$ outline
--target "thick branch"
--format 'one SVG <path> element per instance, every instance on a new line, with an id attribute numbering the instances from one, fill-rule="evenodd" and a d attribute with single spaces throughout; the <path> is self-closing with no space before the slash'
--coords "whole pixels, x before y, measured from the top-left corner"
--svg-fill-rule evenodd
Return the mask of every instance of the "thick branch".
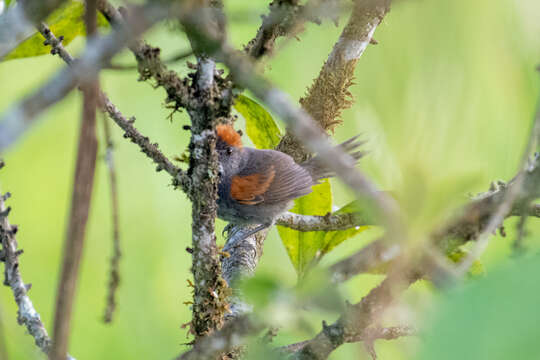
<path id="1" fill-rule="evenodd" d="M 302 107 L 318 124 L 325 131 L 333 131 L 336 126 L 341 123 L 340 117 L 342 110 L 351 107 L 353 100 L 348 88 L 353 84 L 354 72 L 357 62 L 369 44 L 376 28 L 390 9 L 390 0 L 366 0 L 354 2 L 354 7 L 349 20 L 318 76 L 310 87 L 306 96 L 299 101 Z M 309 156 L 309 152 L 302 146 L 302 142 L 288 131 L 277 146 L 279 150 L 289 153 L 298 162 L 304 161 Z"/>
<path id="2" fill-rule="evenodd" d="M 255 333 L 261 330 L 261 326 L 257 325 L 250 319 L 246 316 L 240 316 L 229 322 L 220 329 L 196 342 L 192 349 L 177 357 L 177 360 L 215 360 L 218 355 L 229 352 L 236 347 L 242 345 L 242 339 L 247 336 Z"/>
<path id="3" fill-rule="evenodd" d="M 220 117 L 230 118 L 231 102 L 222 107 L 223 100 L 221 96 L 223 89 L 216 80 L 215 62 L 199 45 L 198 38 L 186 28 L 193 52 L 197 55 L 198 63 L 192 86 L 192 90 L 195 95 L 187 108 L 191 120 L 190 161 L 189 171 L 193 185 L 188 195 L 192 203 L 192 270 L 194 281 L 194 293 L 192 311 L 192 329 L 196 339 L 221 328 L 228 305 L 229 288 L 221 275 L 221 264 L 218 253 L 215 231 L 215 220 L 217 216 L 217 205 L 219 177 L 219 165 L 216 144 L 215 128 Z M 224 35 L 225 30 L 221 10 L 222 2 L 206 0 L 197 3 L 196 7 L 191 10 L 191 15 L 197 16 L 198 21 L 204 22 L 217 38 Z"/>

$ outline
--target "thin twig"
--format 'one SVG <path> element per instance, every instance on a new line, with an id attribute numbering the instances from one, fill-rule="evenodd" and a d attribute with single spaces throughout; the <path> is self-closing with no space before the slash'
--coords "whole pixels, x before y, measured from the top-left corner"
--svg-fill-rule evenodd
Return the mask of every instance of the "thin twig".
<path id="1" fill-rule="evenodd" d="M 61 70 L 42 87 L 32 94 L 5 112 L 0 120 L 0 151 L 12 144 L 34 123 L 35 117 L 50 106 L 64 98 L 67 94 L 79 84 L 92 80 L 101 66 L 109 61 L 112 56 L 121 50 L 123 45 L 127 43 L 132 37 L 136 37 L 148 29 L 159 20 L 169 15 L 166 8 L 159 6 L 149 6 L 140 9 L 134 15 L 135 19 L 127 22 L 105 37 L 95 40 L 88 44 L 79 60 L 72 65 Z"/>
<path id="2" fill-rule="evenodd" d="M 31 284 L 25 284 L 20 273 L 19 258 L 23 251 L 17 248 L 16 234 L 18 230 L 18 227 L 9 223 L 7 216 L 10 208 L 5 207 L 5 200 L 9 197 L 9 193 L 2 195 L 0 193 L 0 240 L 2 245 L 1 258 L 5 265 L 4 276 L 4 284 L 10 287 L 13 293 L 14 299 L 18 307 L 17 316 L 18 323 L 25 326 L 28 332 L 34 339 L 36 345 L 43 353 L 48 354 L 51 344 L 51 340 L 43 323 L 28 294 Z M 4 164 L 0 159 L 0 169 Z M 69 354 L 67 359 L 73 359 Z"/>
<path id="3" fill-rule="evenodd" d="M 78 148 L 70 215 L 63 255 L 63 261 L 56 299 L 53 343 L 49 356 L 50 360 L 64 360 L 67 352 L 71 330 L 71 316 L 79 274 L 79 270 L 82 257 L 91 197 L 93 189 L 98 144 L 96 136 L 96 111 L 98 104 L 98 95 L 99 91 L 98 72 L 95 78 L 82 86 L 83 98 L 82 120 Z M 91 41 L 92 37 L 96 35 L 97 23 L 97 17 L 96 0 L 87 0 L 84 19 L 87 31 L 87 41 Z"/>
<path id="4" fill-rule="evenodd" d="M 151 142 L 149 138 L 141 134 L 133 125 L 135 118 L 127 119 L 110 100 L 104 92 L 100 92 L 100 106 L 124 132 L 124 137 L 129 139 L 134 143 L 140 147 L 141 151 L 145 154 L 157 164 L 157 171 L 164 170 L 172 176 L 174 185 L 182 187 L 186 192 L 189 184 L 189 179 L 185 173 L 179 168 L 174 165 L 159 149 L 157 144 Z M 45 24 L 41 24 L 39 28 L 40 33 L 45 37 L 47 41 L 51 46 L 54 54 L 58 54 L 68 65 L 72 64 L 73 58 L 63 46 L 59 40 L 50 30 Z"/>
<path id="5" fill-rule="evenodd" d="M 111 257 L 110 263 L 109 282 L 107 296 L 107 303 L 105 311 L 104 320 L 107 323 L 112 322 L 114 312 L 117 304 L 116 297 L 117 290 L 120 283 L 120 276 L 119 263 L 122 255 L 120 243 L 119 216 L 118 188 L 117 184 L 116 171 L 114 159 L 114 146 L 109 124 L 106 115 L 102 116 L 103 122 L 104 135 L 106 144 L 106 153 L 105 158 L 108 170 L 110 190 L 113 233 L 112 241 L 113 247 L 113 253 Z"/>

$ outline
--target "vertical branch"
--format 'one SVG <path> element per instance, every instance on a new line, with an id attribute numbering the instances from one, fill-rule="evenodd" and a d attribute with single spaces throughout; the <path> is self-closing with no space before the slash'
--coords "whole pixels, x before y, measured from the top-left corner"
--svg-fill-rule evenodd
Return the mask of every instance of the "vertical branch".
<path id="1" fill-rule="evenodd" d="M 83 248 L 93 186 L 97 149 L 97 141 L 95 132 L 96 124 L 96 109 L 98 97 L 97 75 L 95 81 L 90 81 L 83 85 L 83 110 L 73 191 L 69 223 L 66 237 L 60 281 L 58 287 L 55 312 L 53 343 L 49 356 L 51 360 L 65 360 L 67 352 L 70 332 L 70 322 Z M 88 40 L 96 33 L 96 0 L 86 0 L 85 20 Z"/>
<path id="2" fill-rule="evenodd" d="M 107 323 L 111 323 L 116 306 L 116 292 L 120 282 L 119 263 L 122 255 L 121 253 L 119 229 L 119 217 L 118 190 L 116 175 L 113 156 L 113 147 L 114 147 L 110 130 L 109 121 L 107 117 L 103 114 L 103 125 L 106 144 L 106 162 L 108 169 L 110 189 L 113 232 L 113 253 L 110 262 L 110 274 L 107 298 L 107 302 L 105 311 L 104 320 Z"/>
<path id="3" fill-rule="evenodd" d="M 220 112 L 220 102 L 215 98 L 220 96 L 220 92 L 215 80 L 215 61 L 200 50 L 199 39 L 188 31 L 188 35 L 193 49 L 197 56 L 198 62 L 193 85 L 194 95 L 193 100 L 188 109 L 192 124 L 191 128 L 192 134 L 189 147 L 191 156 L 188 175 L 191 175 L 193 187 L 190 193 L 192 204 L 192 271 L 194 279 L 194 293 L 192 323 L 192 331 L 196 339 L 222 327 L 224 314 L 227 310 L 227 285 L 221 275 L 221 266 L 216 243 L 215 226 L 215 219 L 217 215 L 217 192 L 219 180 L 218 175 L 219 166 L 217 154 L 215 150 L 216 143 L 215 128 Z M 217 19 L 216 14 L 221 5 L 219 1 L 202 1 L 200 6 L 191 11 L 206 19 L 215 35 L 219 29 L 224 24 Z"/>

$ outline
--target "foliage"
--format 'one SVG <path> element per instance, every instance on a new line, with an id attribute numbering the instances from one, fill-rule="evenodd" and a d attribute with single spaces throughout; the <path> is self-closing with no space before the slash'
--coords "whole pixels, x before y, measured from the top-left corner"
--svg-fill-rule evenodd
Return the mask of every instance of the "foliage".
<path id="1" fill-rule="evenodd" d="M 78 36 L 85 36 L 85 27 L 83 19 L 84 11 L 84 3 L 74 0 L 70 0 L 50 14 L 46 21 L 53 33 L 58 36 L 63 36 L 63 44 L 67 45 Z M 45 40 L 41 34 L 37 32 L 23 42 L 9 54 L 4 58 L 7 60 L 12 59 L 32 57 L 50 53 L 50 46 L 44 46 Z M 97 19 L 98 26 L 103 27 L 108 27 L 108 22 L 100 12 Z"/>
<path id="2" fill-rule="evenodd" d="M 253 100 L 243 95 L 239 95 L 236 99 L 234 106 L 237 111 L 243 116 L 246 122 L 246 132 L 249 137 L 257 148 L 262 149 L 272 149 L 276 147 L 280 139 L 280 132 L 278 127 L 270 114 L 259 104 Z"/>
<path id="3" fill-rule="evenodd" d="M 487 277 L 475 280 L 463 288 L 456 288 L 446 294 L 435 315 L 432 325 L 423 331 L 422 339 L 424 344 L 419 359 L 424 360 L 431 359 L 446 360 L 454 359 L 469 360 L 540 359 L 540 350 L 537 345 L 540 334 L 540 313 L 537 308 L 540 301 L 540 289 L 538 285 L 538 274 L 540 270 L 540 257 L 536 257 L 504 266 L 490 273 Z"/>

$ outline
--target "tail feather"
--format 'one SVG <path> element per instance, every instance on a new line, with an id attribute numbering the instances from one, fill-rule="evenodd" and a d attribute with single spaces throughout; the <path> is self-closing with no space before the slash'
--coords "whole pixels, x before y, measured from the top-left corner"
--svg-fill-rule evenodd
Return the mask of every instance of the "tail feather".
<path id="1" fill-rule="evenodd" d="M 300 165 L 308 171 L 311 175 L 313 179 L 314 183 L 319 183 L 320 180 L 331 177 L 336 176 L 333 172 L 325 166 L 320 156 L 317 155 L 304 162 Z M 355 166 L 358 160 L 368 153 L 365 151 L 357 150 L 368 141 L 363 140 L 359 140 L 360 134 L 349 139 L 342 143 L 337 146 L 340 150 L 345 152 L 349 154 L 354 161 L 351 164 L 351 166 Z"/>

